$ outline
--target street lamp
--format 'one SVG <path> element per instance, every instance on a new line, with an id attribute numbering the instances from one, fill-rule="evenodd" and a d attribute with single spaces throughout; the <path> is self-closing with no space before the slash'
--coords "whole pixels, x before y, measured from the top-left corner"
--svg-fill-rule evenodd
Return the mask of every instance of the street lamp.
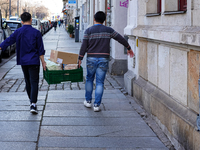
<path id="1" fill-rule="evenodd" d="M 9 0 L 9 17 L 11 17 L 11 0 Z"/>
<path id="2" fill-rule="evenodd" d="M 17 0 L 17 14 L 19 17 L 19 0 Z"/>

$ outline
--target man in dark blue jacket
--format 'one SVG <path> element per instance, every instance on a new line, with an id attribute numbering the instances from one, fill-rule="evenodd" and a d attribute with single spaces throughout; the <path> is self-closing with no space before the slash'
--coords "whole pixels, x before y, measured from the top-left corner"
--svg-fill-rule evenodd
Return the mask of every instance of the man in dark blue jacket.
<path id="1" fill-rule="evenodd" d="M 31 26 L 32 22 L 31 14 L 27 12 L 24 12 L 21 16 L 23 26 L 15 31 L 14 33 L 10 35 L 10 37 L 6 39 L 3 43 L 0 44 L 0 49 L 5 50 L 8 46 L 13 44 L 16 42 L 17 65 L 21 65 L 25 80 L 26 84 L 26 90 L 31 103 L 30 110 L 31 113 L 37 114 L 37 106 L 36 106 L 38 94 L 39 73 L 40 67 L 40 59 L 44 70 L 46 70 L 46 64 L 44 60 L 44 56 L 45 52 L 41 33 L 37 30 L 35 29 Z"/>

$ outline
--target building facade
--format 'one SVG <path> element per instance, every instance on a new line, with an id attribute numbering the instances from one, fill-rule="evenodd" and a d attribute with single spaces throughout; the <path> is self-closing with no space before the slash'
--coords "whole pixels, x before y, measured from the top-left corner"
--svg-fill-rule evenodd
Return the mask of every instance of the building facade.
<path id="1" fill-rule="evenodd" d="M 125 0 L 78 0 L 78 10 L 78 16 L 80 16 L 80 24 L 79 41 L 82 41 L 84 32 L 87 28 L 93 25 L 94 25 L 94 14 L 98 11 L 103 11 L 107 14 L 107 18 L 104 25 L 112 27 L 112 28 L 118 32 L 123 36 L 124 34 L 124 29 L 127 25 L 127 15 L 128 5 L 123 5 L 122 3 L 127 1 Z M 109 66 L 109 72 L 112 74 L 119 75 L 123 75 L 128 70 L 127 65 L 127 56 L 126 51 L 123 46 L 114 40 L 111 40 L 111 46 L 110 44 L 111 49 L 110 52 L 111 60 Z"/>
<path id="2" fill-rule="evenodd" d="M 128 71 L 124 76 L 125 85 L 130 95 L 134 96 L 144 107 L 147 112 L 152 115 L 177 149 L 200 150 L 200 134 L 196 130 L 196 119 L 199 112 L 199 95 L 198 84 L 200 60 L 200 38 L 199 34 L 200 28 L 200 0 L 130 0 L 129 3 L 127 25 L 124 30 L 124 33 L 129 36 L 129 43 L 133 43 L 133 50 L 135 53 L 135 58 L 128 60 Z"/>

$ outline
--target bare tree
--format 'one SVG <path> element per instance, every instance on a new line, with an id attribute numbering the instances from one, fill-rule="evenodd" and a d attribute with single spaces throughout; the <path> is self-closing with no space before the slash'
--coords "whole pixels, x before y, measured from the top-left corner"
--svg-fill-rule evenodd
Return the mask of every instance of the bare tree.
<path id="1" fill-rule="evenodd" d="M 2 13 L 3 17 L 7 18 L 9 15 L 9 0 L 0 0 L 0 4 L 2 11 Z M 11 13 L 12 11 L 11 15 L 15 16 L 15 15 L 17 12 L 16 13 L 17 9 L 17 0 L 12 0 L 11 5 Z"/>
<path id="2" fill-rule="evenodd" d="M 36 10 L 36 14 L 37 18 L 42 19 L 48 16 L 49 15 L 49 11 L 48 8 L 47 8 L 44 6 L 39 6 L 41 7 L 37 7 Z"/>
<path id="3" fill-rule="evenodd" d="M 36 18 L 42 19 L 48 16 L 49 15 L 48 10 L 49 12 L 48 8 L 47 8 L 44 6 L 40 4 L 41 5 L 35 4 L 33 4 L 29 2 L 25 2 L 23 7 L 22 8 L 23 12 L 26 12 L 24 11 L 31 13 L 33 17 L 38 17 Z"/>
<path id="4" fill-rule="evenodd" d="M 21 1 L 21 6 L 22 12 L 26 12 L 25 11 L 30 13 L 34 16 L 32 17 L 38 16 L 36 17 L 42 19 L 48 16 L 49 14 L 49 9 L 42 5 L 34 4 L 30 3 L 30 1 L 23 1 L 23 4 Z M 9 14 L 9 0 L 0 0 L 0 4 L 2 11 L 2 16 L 6 18 L 8 18 Z M 17 0 L 11 0 L 11 13 L 12 11 L 11 15 L 14 16 L 17 14 Z"/>

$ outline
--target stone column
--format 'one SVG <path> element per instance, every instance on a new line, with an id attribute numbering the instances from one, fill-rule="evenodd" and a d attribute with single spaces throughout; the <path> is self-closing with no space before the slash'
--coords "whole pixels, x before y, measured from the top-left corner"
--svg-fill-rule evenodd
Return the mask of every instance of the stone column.
<path id="1" fill-rule="evenodd" d="M 128 70 L 124 75 L 124 85 L 128 92 L 132 97 L 133 93 L 133 80 L 139 76 L 138 69 L 139 68 L 138 49 L 136 42 L 138 39 L 138 37 L 137 37 L 132 34 L 132 30 L 137 27 L 137 8 L 138 3 L 137 0 L 133 0 L 129 1 L 129 4 L 127 18 L 127 25 L 124 30 L 124 34 L 130 37 L 128 41 L 132 49 L 135 54 L 134 58 L 132 58 L 128 57 Z"/>
<path id="2" fill-rule="evenodd" d="M 94 23 L 94 11 L 93 13 L 94 7 L 94 1 L 92 0 L 90 0 L 90 14 L 89 27 L 91 27 Z"/>
<path id="3" fill-rule="evenodd" d="M 112 39 L 111 42 L 111 60 L 109 64 L 109 72 L 112 74 L 118 75 L 122 75 L 126 73 L 127 71 L 127 54 L 124 54 L 124 46 L 120 44 L 116 41 Z M 122 3 L 126 1 L 127 0 L 113 0 L 112 3 L 112 11 L 111 15 L 112 21 L 112 26 L 110 26 L 120 34 L 123 36 L 124 36 L 124 29 L 127 25 L 127 12 L 128 8 L 126 7 L 120 6 L 120 2 Z"/>

